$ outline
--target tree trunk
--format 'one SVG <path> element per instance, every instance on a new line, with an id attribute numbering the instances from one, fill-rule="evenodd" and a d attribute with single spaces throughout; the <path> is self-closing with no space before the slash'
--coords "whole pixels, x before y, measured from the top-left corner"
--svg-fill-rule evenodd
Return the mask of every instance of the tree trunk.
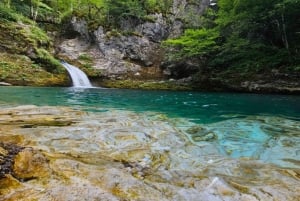
<path id="1" fill-rule="evenodd" d="M 30 0 L 30 18 L 33 19 L 34 13 L 33 3 L 32 0 Z"/>
<path id="2" fill-rule="evenodd" d="M 33 20 L 36 21 L 38 14 L 38 6 L 37 6 L 35 11 Z"/>
<path id="3" fill-rule="evenodd" d="M 6 3 L 7 8 L 10 8 L 11 0 L 7 0 Z"/>
<path id="4" fill-rule="evenodd" d="M 289 45 L 287 37 L 286 28 L 285 20 L 283 12 L 281 15 L 282 25 L 283 37 L 282 35 L 283 42 L 285 46 L 286 49 L 289 50 Z"/>

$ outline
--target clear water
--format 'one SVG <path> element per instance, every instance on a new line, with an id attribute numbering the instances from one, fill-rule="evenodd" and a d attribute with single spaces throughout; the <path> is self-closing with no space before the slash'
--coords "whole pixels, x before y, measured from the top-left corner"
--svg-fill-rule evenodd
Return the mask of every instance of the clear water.
<path id="1" fill-rule="evenodd" d="M 105 112 L 113 109 L 131 111 L 140 113 L 149 112 L 157 113 L 170 118 L 183 133 L 195 144 L 203 148 L 203 143 L 213 145 L 212 149 L 217 149 L 220 154 L 233 158 L 246 157 L 257 159 L 270 163 L 276 164 L 280 166 L 298 168 L 300 163 L 300 96 L 267 95 L 224 93 L 177 92 L 163 91 L 124 90 L 116 89 L 88 88 L 46 88 L 24 87 L 0 87 L 0 109 L 6 107 L 22 105 L 55 106 L 67 106 L 82 110 L 93 112 Z M 189 132 L 188 129 L 198 126 L 202 127 L 202 131 L 197 133 Z M 203 140 L 203 135 L 206 139 L 210 135 L 205 135 L 211 131 L 216 137 L 212 139 Z"/>
<path id="2" fill-rule="evenodd" d="M 136 198 L 143 199 L 142 193 L 166 195 L 165 200 L 240 200 L 248 198 L 263 200 L 298 200 L 299 192 L 300 152 L 300 96 L 292 96 L 218 93 L 152 91 L 100 89 L 6 87 L 0 87 L 0 142 L 12 135 L 16 141 L 19 135 L 24 135 L 24 144 L 40 151 L 51 159 L 49 166 L 51 168 L 50 177 L 38 179 L 27 182 L 8 195 L 17 196 L 30 188 L 35 198 L 49 199 L 62 198 L 59 192 L 70 192 L 64 197 L 81 196 L 75 192 L 78 188 L 85 199 L 91 201 L 91 195 L 106 196 L 111 192 L 106 189 L 102 190 L 103 186 L 111 186 L 118 182 L 118 189 L 130 196 L 128 189 L 138 193 L 131 194 Z M 43 109 L 32 107 L 18 108 L 23 114 L 13 109 L 4 110 L 3 108 L 26 104 L 70 106 L 92 112 L 87 114 L 73 111 L 68 115 L 63 112 L 72 110 Z M 39 123 L 44 120 L 50 122 L 54 120 L 66 122 L 75 120 L 70 126 L 47 126 Z M 14 129 L 6 131 L 9 126 L 1 126 L 6 123 L 12 123 Z M 55 114 L 49 118 L 44 115 L 49 113 Z M 117 195 L 113 192 L 113 199 L 118 199 Z M 127 110 L 135 111 L 139 113 L 129 112 Z M 36 121 L 39 116 L 42 121 Z M 143 182 L 144 175 L 147 182 Z M 152 199 L 159 200 L 159 196 Z M 110 196 L 103 199 L 109 200 Z M 190 142 L 185 137 L 190 138 Z"/>
<path id="3" fill-rule="evenodd" d="M 185 118 L 197 123 L 210 123 L 235 118 L 239 118 L 251 115 L 268 115 L 300 120 L 300 96 L 266 95 L 246 94 L 224 93 L 179 92 L 161 91 L 126 90 L 114 89 L 91 88 L 87 89 L 73 88 L 47 88 L 25 87 L 0 87 L 0 105 L 5 106 L 30 104 L 33 105 L 43 106 L 47 105 L 52 106 L 68 106 L 96 112 L 100 112 L 106 109 L 113 109 L 129 110 L 137 112 L 151 111 L 155 112 L 159 112 L 168 116 L 168 117 Z"/>

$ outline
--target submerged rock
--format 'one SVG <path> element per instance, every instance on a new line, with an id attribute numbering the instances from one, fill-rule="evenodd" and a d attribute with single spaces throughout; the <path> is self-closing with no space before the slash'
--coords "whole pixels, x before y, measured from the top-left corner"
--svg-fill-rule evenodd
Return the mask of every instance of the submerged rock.
<path id="1" fill-rule="evenodd" d="M 189 128 L 185 131 L 189 134 L 192 135 L 193 135 L 206 130 L 205 129 L 205 128 L 198 126 L 193 126 Z"/>
<path id="2" fill-rule="evenodd" d="M 276 160 L 298 160 L 286 154 L 278 158 L 274 155 L 267 163 L 260 160 L 227 157 L 220 148 L 228 146 L 225 142 L 225 137 L 236 139 L 243 137 L 243 133 L 233 138 L 238 132 L 228 132 L 237 130 L 237 124 L 251 129 L 251 123 L 263 120 L 258 118 L 247 119 L 246 123 L 242 124 L 236 119 L 231 123 L 226 121 L 208 125 L 195 125 L 181 120 L 162 118 L 160 114 L 137 114 L 132 112 L 111 110 L 97 114 L 81 112 L 67 108 L 27 106 L 23 107 L 2 109 L 0 113 L 0 139 L 9 140 L 9 133 L 17 133 L 22 136 L 22 141 L 17 141 L 15 135 L 11 135 L 11 141 L 18 142 L 27 147 L 17 153 L 14 159 L 13 171 L 0 178 L 0 200 L 117 200 L 186 200 L 190 201 L 207 200 L 217 201 L 222 200 L 283 200 L 292 201 L 297 200 L 300 195 L 299 178 L 299 165 L 286 167 L 277 165 Z M 283 135 L 280 144 L 269 144 L 270 148 L 264 150 L 261 156 L 270 151 L 274 153 L 284 150 L 289 152 L 298 150 L 297 144 L 290 144 Z M 284 119 L 274 119 L 274 122 L 285 122 L 281 129 L 289 130 L 285 136 L 293 136 L 294 141 L 299 139 L 293 132 L 298 132 L 298 122 Z M 72 120 L 73 124 L 55 125 L 40 124 L 37 118 L 56 119 L 63 121 Z M 207 132 L 205 136 L 209 139 L 214 139 L 214 142 L 193 142 L 189 136 L 198 135 L 204 131 L 213 131 L 214 134 Z M 0 156 L 7 156 L 7 149 L 1 145 Z M 19 126 L 27 122 L 36 122 L 30 127 Z M 269 126 L 274 126 L 271 118 L 265 118 L 263 122 L 270 122 Z M 270 138 L 262 136 L 261 142 Z M 248 143 L 245 137 L 243 144 Z M 231 129 L 226 132 L 226 126 Z M 192 129 L 185 129 L 188 125 Z M 284 149 L 292 145 L 291 149 Z M 238 152 L 233 149 L 232 153 Z"/>
<path id="3" fill-rule="evenodd" d="M 217 135 L 215 133 L 211 132 L 208 133 L 200 134 L 192 136 L 193 141 L 199 142 L 200 141 L 211 141 L 217 139 Z"/>
<path id="4" fill-rule="evenodd" d="M 185 131 L 185 132 L 189 134 L 191 139 L 196 142 L 203 141 L 209 141 L 216 140 L 218 137 L 215 133 L 200 126 L 193 126 L 191 127 Z"/>

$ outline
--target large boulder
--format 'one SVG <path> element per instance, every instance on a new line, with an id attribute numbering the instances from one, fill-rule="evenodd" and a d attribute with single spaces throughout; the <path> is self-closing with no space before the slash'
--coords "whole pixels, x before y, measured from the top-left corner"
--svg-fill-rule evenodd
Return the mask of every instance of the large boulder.
<path id="1" fill-rule="evenodd" d="M 168 37 L 170 24 L 167 23 L 167 19 L 160 14 L 157 13 L 155 14 L 147 16 L 151 19 L 153 19 L 153 21 L 147 21 L 137 26 L 135 30 L 137 32 L 149 39 L 151 41 L 156 42 L 160 42 Z"/>
<path id="2" fill-rule="evenodd" d="M 136 62 L 143 66 L 151 66 L 153 63 L 153 53 L 159 49 L 159 44 L 156 43 L 149 40 L 149 38 L 145 36 L 133 35 L 126 36 L 119 34 L 121 33 L 113 32 L 109 31 L 105 33 L 102 27 L 99 27 L 94 33 L 96 42 L 100 50 L 104 57 L 111 61 L 112 60 L 121 60 L 128 59 Z"/>

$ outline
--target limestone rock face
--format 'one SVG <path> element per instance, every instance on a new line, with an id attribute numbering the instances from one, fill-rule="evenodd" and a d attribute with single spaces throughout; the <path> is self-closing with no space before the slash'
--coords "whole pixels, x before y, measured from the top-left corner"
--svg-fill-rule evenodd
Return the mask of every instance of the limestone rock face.
<path id="1" fill-rule="evenodd" d="M 99 48 L 101 52 L 108 60 L 112 61 L 119 62 L 125 59 L 130 59 L 130 60 L 139 62 L 143 66 L 150 66 L 153 64 L 152 57 L 153 53 L 158 50 L 159 47 L 158 44 L 151 42 L 148 37 L 134 35 L 130 36 L 123 36 L 119 34 L 113 35 L 112 31 L 104 33 L 103 28 L 99 27 L 97 31 L 94 32 Z"/>
<path id="2" fill-rule="evenodd" d="M 161 15 L 157 15 L 153 16 L 156 17 L 156 21 L 152 23 L 148 22 L 139 25 L 132 30 L 130 30 L 131 34 L 127 35 L 123 35 L 115 31 L 104 30 L 101 26 L 96 30 L 89 34 L 93 36 L 94 43 L 89 43 L 90 39 L 86 39 L 90 36 L 86 31 L 86 23 L 82 20 L 72 21 L 73 31 L 80 35 L 73 35 L 73 38 L 65 39 L 59 46 L 59 53 L 61 56 L 65 56 L 72 60 L 80 60 L 80 56 L 84 54 L 92 58 L 92 67 L 101 71 L 102 76 L 110 78 L 125 78 L 134 75 L 142 70 L 143 67 L 148 67 L 160 65 L 161 54 L 160 42 L 167 37 L 167 26 Z M 124 30 L 129 29 L 125 24 Z"/>
<path id="3" fill-rule="evenodd" d="M 92 31 L 88 30 L 86 21 L 73 17 L 67 30 L 66 38 L 59 45 L 59 54 L 72 60 L 80 61 L 80 55 L 88 55 L 92 61 L 89 65 L 96 69 L 101 70 L 103 76 L 107 78 L 113 78 L 122 79 L 130 77 L 148 68 L 159 68 L 164 58 L 164 51 L 161 46 L 161 42 L 166 39 L 176 37 L 182 34 L 185 26 L 192 26 L 198 22 L 197 15 L 202 14 L 209 3 L 207 0 L 191 2 L 187 1 L 174 1 L 167 16 L 164 16 L 160 13 L 151 14 L 147 17 L 152 20 L 131 21 L 133 19 L 121 20 L 121 31 L 111 30 L 106 30 L 101 26 Z M 163 74 L 160 69 L 157 74 Z"/>
<path id="4" fill-rule="evenodd" d="M 157 13 L 157 14 L 148 15 L 150 16 L 148 17 L 154 19 L 154 22 L 145 22 L 137 26 L 134 30 L 138 33 L 144 36 L 150 40 L 151 41 L 156 42 L 160 42 L 165 39 L 169 36 L 169 32 L 170 24 L 167 23 L 167 19 L 160 14 Z"/>
<path id="5" fill-rule="evenodd" d="M 230 86 L 228 86 L 240 91 L 244 90 L 252 92 L 271 92 L 282 93 L 299 94 L 300 92 L 300 83 L 295 78 L 295 81 L 291 80 L 287 81 L 281 78 L 281 80 L 279 77 L 279 79 L 275 77 L 275 79 L 271 81 L 273 82 L 263 80 L 253 81 L 248 81 L 240 82 L 242 83 L 240 85 Z"/>
<path id="6" fill-rule="evenodd" d="M 74 31 L 77 32 L 78 32 L 79 35 L 83 37 L 82 38 L 88 42 L 90 41 L 90 39 L 87 23 L 86 21 L 82 19 L 78 19 L 77 17 L 73 17 L 71 21 L 71 25 L 72 25 Z"/>

